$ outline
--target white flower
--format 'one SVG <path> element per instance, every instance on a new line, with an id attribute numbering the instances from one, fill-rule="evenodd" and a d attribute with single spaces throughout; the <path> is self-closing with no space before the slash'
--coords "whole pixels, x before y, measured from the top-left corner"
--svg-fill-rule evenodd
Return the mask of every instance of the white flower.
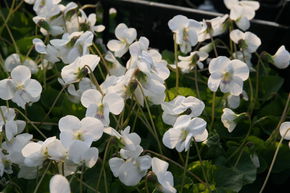
<path id="1" fill-rule="evenodd" d="M 190 52 L 192 48 L 191 47 L 196 45 L 198 41 L 198 34 L 202 27 L 200 23 L 192 19 L 188 19 L 187 17 L 180 15 L 178 15 L 169 20 L 168 25 L 171 31 L 175 33 L 175 37 L 176 37 L 175 41 L 180 47 L 181 52 L 186 53 Z"/>
<path id="2" fill-rule="evenodd" d="M 108 62 L 109 60 L 108 66 L 109 70 L 109 74 L 111 75 L 120 76 L 125 74 L 126 68 L 120 64 L 120 63 L 111 52 L 108 51 L 106 55 L 105 54 L 105 58 Z"/>
<path id="3" fill-rule="evenodd" d="M 40 16 L 35 16 L 37 17 L 33 17 L 33 19 L 34 23 L 38 25 L 40 28 L 41 33 L 46 36 L 49 35 L 56 36 L 60 35 L 64 33 L 64 28 L 61 26 L 55 24 L 54 20 L 51 21 L 49 18 L 42 17 Z M 62 24 L 60 23 L 59 23 L 60 25 Z"/>
<path id="4" fill-rule="evenodd" d="M 70 160 L 74 163 L 78 165 L 80 165 L 84 164 L 89 168 L 91 168 L 96 164 L 98 157 L 99 152 L 97 148 L 93 147 L 90 147 L 87 143 L 77 140 L 79 141 L 75 141 L 70 145 L 68 153 L 69 159 Z"/>
<path id="5" fill-rule="evenodd" d="M 221 120 L 225 128 L 226 127 L 230 133 L 234 130 L 237 124 L 237 119 L 239 116 L 238 114 L 234 113 L 231 109 L 227 108 L 224 108 L 223 111 L 223 113 L 221 117 Z"/>
<path id="6" fill-rule="evenodd" d="M 172 125 L 174 124 L 178 116 L 184 113 L 188 114 L 191 117 L 196 117 L 200 115 L 204 109 L 205 105 L 202 101 L 196 98 L 191 96 L 187 97 L 181 96 L 180 95 L 176 97 L 176 98 L 169 102 L 162 102 L 161 106 L 164 112 L 163 111 L 162 117 L 163 121 L 167 124 Z"/>
<path id="7" fill-rule="evenodd" d="M 83 10 L 79 9 L 79 11 L 81 14 L 81 16 L 79 18 L 80 27 L 80 31 L 85 31 L 89 30 L 93 32 L 100 32 L 104 31 L 105 27 L 104 25 L 97 25 L 95 26 L 97 20 L 96 15 L 95 13 L 91 13 L 87 18 L 87 16 Z"/>
<path id="8" fill-rule="evenodd" d="M 121 57 L 127 52 L 130 45 L 136 38 L 137 34 L 136 30 L 133 28 L 129 28 L 123 23 L 122 23 L 118 25 L 115 30 L 115 34 L 118 40 L 110 40 L 107 45 L 108 48 L 114 53 L 116 57 Z"/>
<path id="9" fill-rule="evenodd" d="M 27 133 L 22 133 L 24 134 L 20 134 L 13 138 L 11 141 L 7 142 L 8 141 L 3 142 L 2 147 L 2 148 L 6 150 L 9 154 L 8 156 L 12 163 L 14 163 L 20 165 L 20 166 L 24 164 L 24 158 L 21 152 L 24 146 L 29 143 L 33 136 L 32 135 Z"/>
<path id="10" fill-rule="evenodd" d="M 87 75 L 87 73 L 91 73 L 91 71 L 94 71 L 100 60 L 100 58 L 96 55 L 83 55 L 85 56 L 78 57 L 70 64 L 62 68 L 61 72 L 61 76 L 65 84 L 69 84 L 80 81 L 81 79 Z M 86 68 L 88 68 L 89 66 L 90 70 Z"/>
<path id="11" fill-rule="evenodd" d="M 273 63 L 276 67 L 280 69 L 284 69 L 288 67 L 290 63 L 290 55 L 289 51 L 286 50 L 284 45 L 280 47 L 275 54 L 275 55 L 272 56 Z"/>
<path id="12" fill-rule="evenodd" d="M 206 60 L 208 56 L 208 53 L 204 52 L 196 51 L 192 52 L 191 52 L 189 56 L 178 56 L 178 60 L 179 58 L 180 62 L 178 62 L 178 68 L 180 68 L 183 73 L 188 73 L 197 66 L 201 69 L 203 69 L 204 65 L 203 65 L 202 61 Z M 176 65 L 171 65 L 171 67 L 176 68 Z"/>
<path id="13" fill-rule="evenodd" d="M 104 97 L 98 90 L 94 89 L 89 89 L 84 92 L 81 98 L 81 102 L 83 106 L 87 108 L 86 115 L 87 116 L 91 117 L 95 117 L 101 120 L 106 126 L 110 124 L 109 116 L 109 112 L 113 113 L 113 114 L 117 115 L 121 113 L 124 107 L 124 99 L 120 96 L 118 94 L 112 93 L 105 94 Z"/>
<path id="14" fill-rule="evenodd" d="M 14 53 L 7 57 L 4 63 L 4 67 L 7 72 L 11 72 L 15 67 L 19 65 L 23 65 L 29 68 L 30 69 L 32 74 L 34 74 L 38 72 L 38 68 L 36 63 L 34 61 L 27 57 L 28 58 L 23 58 L 21 61 L 21 56 L 18 54 Z"/>
<path id="15" fill-rule="evenodd" d="M 243 30 L 247 30 L 250 26 L 250 24 L 249 20 L 253 19 L 255 15 L 255 12 L 260 6 L 259 2 L 255 1 L 248 1 L 230 0 L 224 0 L 224 2 L 227 8 L 230 9 L 230 18 L 235 21 L 238 27 Z"/>
<path id="16" fill-rule="evenodd" d="M 5 107 L 6 106 L 1 106 L 0 113 L 1 111 L 0 118 L 0 130 L 2 133 L 3 129 L 3 125 L 5 128 L 5 135 L 8 141 L 12 140 L 13 137 L 23 131 L 27 123 L 21 120 L 14 120 L 16 115 L 14 109 Z"/>
<path id="17" fill-rule="evenodd" d="M 82 97 L 83 92 L 89 89 L 93 89 L 97 88 L 95 86 L 90 79 L 85 77 L 86 78 L 82 78 L 78 84 L 77 88 L 74 84 L 71 84 L 69 85 L 67 91 L 68 89 L 68 93 L 72 96 L 71 100 L 76 103 L 80 101 L 81 95 Z"/>
<path id="18" fill-rule="evenodd" d="M 248 97 L 247 93 L 243 90 L 243 92 L 239 95 L 237 96 L 230 94 L 227 96 L 227 101 L 228 105 L 231 109 L 235 109 L 239 107 L 240 103 L 240 99 L 242 98 L 246 101 L 248 101 Z"/>
<path id="19" fill-rule="evenodd" d="M 257 52 L 256 51 L 261 44 L 261 41 L 259 37 L 254 34 L 250 32 L 245 32 L 245 33 L 237 29 L 232 31 L 231 30 L 230 36 L 231 40 L 236 44 L 238 44 L 242 51 L 245 51 L 251 53 Z"/>
<path id="20" fill-rule="evenodd" d="M 190 116 L 186 115 L 182 115 L 177 118 L 175 123 L 174 126 L 164 133 L 162 141 L 165 146 L 171 149 L 176 148 L 177 152 L 182 152 L 183 150 L 187 151 L 189 149 L 191 141 L 193 138 L 198 142 L 206 140 L 208 134 L 206 130 L 206 124 L 207 124 L 203 119 L 199 118 L 191 118 Z"/>
<path id="21" fill-rule="evenodd" d="M 42 40 L 37 38 L 33 39 L 33 41 L 35 48 L 35 50 L 39 53 L 43 55 L 46 60 L 54 64 L 55 63 L 59 61 L 60 61 L 58 57 L 59 57 L 59 54 L 55 47 L 54 47 L 49 44 L 46 46 Z"/>
<path id="22" fill-rule="evenodd" d="M 247 65 L 243 62 L 239 60 L 235 59 L 236 60 L 231 60 L 224 56 L 219 56 L 219 57 L 212 59 L 210 63 L 209 64 L 209 71 L 211 74 L 208 80 L 208 86 L 211 91 L 216 92 L 219 86 L 220 90 L 224 93 L 229 93 L 237 96 L 238 95 L 242 93 L 243 87 L 243 81 L 247 80 L 249 76 L 249 69 Z"/>
<path id="23" fill-rule="evenodd" d="M 54 175 L 50 180 L 49 186 L 50 192 L 51 193 L 71 193 L 70 185 L 68 181 L 64 176 L 57 174 L 58 175 Z"/>
<path id="24" fill-rule="evenodd" d="M 138 184 L 142 178 L 142 177 L 146 175 L 147 171 L 151 166 L 151 157 L 147 155 L 143 156 L 142 156 L 135 158 L 130 158 L 126 160 L 125 160 L 121 158 L 114 157 L 109 160 L 109 164 L 110 168 L 113 173 L 114 176 L 119 178 L 121 182 L 127 186 L 134 186 Z"/>
<path id="25" fill-rule="evenodd" d="M 152 170 L 157 177 L 158 181 L 159 182 L 161 186 L 160 188 L 162 192 L 167 193 L 176 193 L 176 188 L 175 190 L 174 185 L 173 176 L 171 172 L 167 171 L 169 164 L 166 162 L 155 157 L 151 159 L 152 169 Z"/>
<path id="26" fill-rule="evenodd" d="M 67 155 L 67 151 L 65 147 L 63 145 L 60 140 L 56 139 L 55 135 L 54 137 L 47 138 L 44 142 L 41 141 L 37 143 L 35 142 L 31 142 L 24 146 L 24 147 L 21 152 L 25 159 L 24 160 L 25 165 L 30 167 L 34 167 L 41 166 L 44 160 L 49 159 L 57 161 L 63 161 Z"/>
<path id="27" fill-rule="evenodd" d="M 223 16 L 219 16 L 209 20 L 203 20 L 202 23 L 202 29 L 199 31 L 198 36 L 198 40 L 199 42 L 203 42 L 205 40 L 210 39 L 210 36 L 214 37 L 223 34 L 226 30 L 226 24 L 225 24 L 229 16 L 227 14 Z"/>
<path id="28" fill-rule="evenodd" d="M 42 88 L 40 84 L 37 80 L 31 79 L 31 73 L 28 67 L 21 65 L 14 68 L 11 73 L 11 79 L 5 79 L 0 81 L 0 98 L 4 100 L 8 100 L 12 99 L 12 101 L 16 103 L 19 107 L 25 108 L 25 104 L 32 102 L 36 102 L 39 100 L 41 92 L 42 92 Z"/>
<path id="29" fill-rule="evenodd" d="M 289 121 L 287 122 L 283 122 L 280 126 L 279 130 L 281 137 L 287 140 L 290 140 L 290 123 Z"/>
<path id="30" fill-rule="evenodd" d="M 93 141 L 96 141 L 101 138 L 101 137 L 103 133 L 103 127 L 104 127 L 100 120 L 96 119 L 92 117 L 86 117 L 81 120 L 80 121 L 77 117 L 70 115 L 66 115 L 68 116 L 63 117 L 60 119 L 58 124 L 59 126 L 59 130 L 61 131 L 60 135 L 60 139 L 63 144 L 67 148 L 77 140 L 85 142 L 89 147 L 91 145 Z"/>
<path id="31" fill-rule="evenodd" d="M 62 0 L 35 0 L 34 3 L 33 9 L 37 14 L 39 16 L 46 17 L 46 18 L 54 16 L 60 13 L 61 10 L 60 9 L 58 3 L 62 2 L 60 1 Z"/>
<path id="32" fill-rule="evenodd" d="M 251 61 L 252 57 L 252 54 L 247 51 L 238 51 L 233 53 L 233 57 L 236 59 L 238 59 L 245 62 L 248 66 L 251 72 L 255 72 L 256 71 L 253 67 L 253 65 Z"/>
<path id="33" fill-rule="evenodd" d="M 59 56 L 65 64 L 68 64 L 74 62 L 77 57 L 83 56 L 89 54 L 89 50 L 88 48 L 92 45 L 93 37 L 93 33 L 89 31 L 85 31 L 87 32 L 74 32 L 71 34 L 67 34 L 67 33 L 62 36 L 62 39 L 54 39 L 49 42 L 58 50 L 59 54 L 58 53 Z"/>

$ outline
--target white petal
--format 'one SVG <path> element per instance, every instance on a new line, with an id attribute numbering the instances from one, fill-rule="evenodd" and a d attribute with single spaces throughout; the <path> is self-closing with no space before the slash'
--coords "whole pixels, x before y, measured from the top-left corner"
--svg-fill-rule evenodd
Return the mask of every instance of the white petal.
<path id="1" fill-rule="evenodd" d="M 256 51 L 261 44 L 261 41 L 259 37 L 254 34 L 250 32 L 245 32 L 245 39 L 247 46 L 247 48 L 248 52 L 252 53 L 256 52 Z"/>
<path id="2" fill-rule="evenodd" d="M 120 168 L 124 162 L 124 160 L 120 158 L 114 157 L 115 158 L 111 158 L 109 161 L 109 164 L 110 168 L 113 173 L 114 176 L 117 177 L 119 176 Z"/>
<path id="3" fill-rule="evenodd" d="M 77 117 L 70 115 L 66 115 L 68 116 L 63 117 L 60 119 L 58 124 L 59 128 L 59 129 L 61 132 L 66 130 L 71 131 L 80 129 L 81 125 L 80 121 Z"/>
<path id="4" fill-rule="evenodd" d="M 16 67 L 12 70 L 11 75 L 12 79 L 17 80 L 15 81 L 20 82 L 22 83 L 31 78 L 31 72 L 29 68 L 25 66 L 21 65 Z"/>
<path id="5" fill-rule="evenodd" d="M 188 25 L 189 20 L 188 18 L 182 15 L 178 15 L 174 17 L 170 20 L 169 20 L 168 24 L 169 28 L 173 31 L 176 31 L 184 27 L 186 27 L 187 23 Z"/>
<path id="6" fill-rule="evenodd" d="M 167 171 L 169 164 L 167 162 L 155 157 L 153 157 L 151 162 L 152 164 L 152 171 L 157 175 L 158 175 L 162 172 L 163 172 Z"/>
<path id="7" fill-rule="evenodd" d="M 10 79 L 5 79 L 0 81 L 0 98 L 4 100 L 9 100 L 13 98 L 15 94 L 16 90 L 14 89 L 12 85 L 13 85 L 13 84 Z"/>
<path id="8" fill-rule="evenodd" d="M 287 140 L 290 140 L 290 122 L 288 121 L 289 122 L 284 122 L 281 124 L 279 129 L 281 137 L 282 137 Z"/>
<path id="9" fill-rule="evenodd" d="M 81 98 L 81 102 L 84 107 L 88 108 L 89 105 L 93 104 L 97 104 L 101 103 L 102 97 L 101 93 L 98 90 L 94 89 L 90 89 L 88 90 L 87 90 L 83 93 Z"/>
<path id="10" fill-rule="evenodd" d="M 64 176 L 60 175 L 56 175 L 52 177 L 50 181 L 49 188 L 50 186 L 50 193 L 71 193 L 70 186 L 68 181 Z"/>
<path id="11" fill-rule="evenodd" d="M 98 156 L 99 152 L 97 148 L 93 147 L 90 148 L 85 152 L 83 156 L 84 156 L 85 161 L 86 165 L 88 168 L 92 168 L 96 163 L 98 159 Z"/>
<path id="12" fill-rule="evenodd" d="M 164 133 L 162 140 L 163 144 L 167 147 L 171 149 L 175 148 L 176 146 L 181 140 L 182 131 L 179 129 L 174 129 L 172 128 L 170 129 Z"/>
<path id="13" fill-rule="evenodd" d="M 34 98 L 39 97 L 42 91 L 42 87 L 40 83 L 36 80 L 32 79 L 25 82 L 25 89 L 28 94 L 32 97 Z"/>
<path id="14" fill-rule="evenodd" d="M 209 78 L 208 81 L 208 86 L 211 91 L 216 92 L 219 86 L 222 79 L 222 74 L 220 73 L 212 73 Z"/>
<path id="15" fill-rule="evenodd" d="M 105 95 L 103 100 L 105 104 L 107 104 L 109 108 L 110 112 L 114 113 L 113 114 L 117 115 L 121 113 L 124 107 L 124 99 L 118 95 L 113 93 Z"/>
<path id="16" fill-rule="evenodd" d="M 230 36 L 231 40 L 236 44 L 238 44 L 240 40 L 244 39 L 245 35 L 243 32 L 237 29 L 232 31 L 231 30 Z"/>

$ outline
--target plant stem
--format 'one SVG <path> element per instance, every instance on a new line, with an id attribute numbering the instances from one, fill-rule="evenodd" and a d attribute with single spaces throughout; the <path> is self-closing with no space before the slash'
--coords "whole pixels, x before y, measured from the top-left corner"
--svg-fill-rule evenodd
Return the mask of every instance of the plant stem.
<path id="1" fill-rule="evenodd" d="M 212 104 L 211 119 L 211 123 L 209 129 L 209 131 L 211 131 L 214 123 L 215 115 L 215 104 L 216 96 L 216 92 L 213 92 L 212 99 Z"/>
<path id="2" fill-rule="evenodd" d="M 178 61 L 178 52 L 177 54 L 178 50 L 178 46 L 176 42 L 176 34 L 173 35 L 174 45 L 174 55 L 175 59 L 176 71 L 176 92 L 178 95 L 179 81 L 179 76 Z"/>
<path id="3" fill-rule="evenodd" d="M 38 190 L 44 178 L 50 167 L 51 163 L 51 161 L 49 161 L 48 165 L 40 179 L 35 188 L 33 192 L 33 193 L 37 193 Z"/>
<path id="4" fill-rule="evenodd" d="M 197 78 L 198 80 L 197 71 L 197 67 L 196 65 L 194 70 L 195 78 L 195 84 L 197 95 L 197 96 L 200 100 L 200 94 L 199 89 L 198 82 Z"/>
<path id="5" fill-rule="evenodd" d="M 268 171 L 267 175 L 261 188 L 259 192 L 260 193 L 262 193 L 266 185 L 272 170 L 278 154 L 280 148 L 281 142 L 282 144 L 283 139 L 286 135 L 289 130 L 289 128 L 285 133 L 283 137 L 282 136 L 275 151 L 271 164 Z"/>
<path id="6" fill-rule="evenodd" d="M 186 174 L 187 169 L 188 165 L 189 157 L 190 149 L 190 147 L 187 151 L 185 162 L 185 164 L 183 173 L 182 177 L 181 188 L 180 193 L 184 192 L 183 191 L 184 185 Z"/>

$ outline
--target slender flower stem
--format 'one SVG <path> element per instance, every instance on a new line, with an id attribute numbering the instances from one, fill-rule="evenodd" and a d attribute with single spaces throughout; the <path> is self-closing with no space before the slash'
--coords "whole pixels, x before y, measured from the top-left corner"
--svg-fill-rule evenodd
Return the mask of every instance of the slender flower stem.
<path id="1" fill-rule="evenodd" d="M 200 94 L 199 89 L 198 82 L 197 78 L 198 80 L 197 71 L 197 67 L 196 65 L 194 70 L 195 78 L 195 84 L 197 96 L 200 100 Z"/>
<path id="2" fill-rule="evenodd" d="M 48 165 L 40 179 L 37 184 L 33 192 L 33 193 L 37 193 L 40 186 L 44 178 L 50 167 L 51 163 L 51 160 L 48 164 Z"/>
<path id="3" fill-rule="evenodd" d="M 267 175 L 261 188 L 259 192 L 260 193 L 262 193 L 266 185 L 272 170 L 277 157 L 278 153 L 280 149 L 280 145 L 281 145 L 283 140 L 287 133 L 288 133 L 289 129 L 288 128 L 284 135 L 280 140 L 275 151 L 271 164 L 268 171 Z"/>
<path id="4" fill-rule="evenodd" d="M 290 110 L 290 104 L 289 106 L 290 100 L 290 93 L 289 91 L 288 96 L 285 107 L 284 108 L 284 109 L 279 122 L 277 125 L 277 126 L 273 131 L 267 140 L 267 141 L 274 140 L 272 139 L 276 140 L 278 134 L 278 130 L 280 127 L 280 126 L 285 120 L 289 110 Z"/>
<path id="5" fill-rule="evenodd" d="M 103 55 L 97 46 L 93 43 L 93 46 L 97 52 L 101 59 L 104 66 L 108 73 L 109 73 L 109 70 L 108 65 L 104 57 L 103 56 Z"/>
<path id="6" fill-rule="evenodd" d="M 113 138 L 114 137 L 110 137 L 107 143 L 104 154 L 102 165 L 100 172 L 99 178 L 98 178 L 96 190 L 100 189 L 99 188 L 100 183 L 102 175 L 102 174 L 104 171 L 105 163 L 109 149 L 109 147 Z"/>
<path id="7" fill-rule="evenodd" d="M 179 76 L 178 61 L 178 52 L 177 54 L 178 50 L 178 46 L 176 42 L 176 34 L 173 35 L 174 45 L 174 55 L 175 59 L 176 71 L 176 92 L 178 95 L 179 81 Z"/>
<path id="8" fill-rule="evenodd" d="M 190 149 L 190 147 L 187 151 L 185 162 L 184 171 L 183 172 L 181 186 L 180 193 L 184 192 L 183 191 L 184 185 L 186 174 L 187 169 L 188 165 L 189 157 Z"/>
<path id="9" fill-rule="evenodd" d="M 154 123 L 150 109 L 146 96 L 145 96 L 143 88 L 140 82 L 138 80 L 137 82 L 139 86 L 141 91 L 144 98 L 145 105 L 147 109 L 149 115 L 149 119 L 150 119 L 154 134 L 155 134 L 158 146 L 160 153 L 162 153 L 162 148 L 161 143 L 158 136 L 157 130 L 155 126 L 155 123 Z"/>
<path id="10" fill-rule="evenodd" d="M 211 119 L 211 123 L 209 129 L 209 131 L 211 131 L 214 123 L 215 115 L 215 104 L 216 96 L 216 92 L 213 92 L 212 99 L 212 104 Z"/>
<path id="11" fill-rule="evenodd" d="M 58 94 L 53 102 L 53 103 L 48 112 L 42 120 L 41 122 L 42 122 L 46 119 L 47 119 L 49 115 L 52 111 L 61 95 L 67 87 L 68 85 L 65 86 L 64 85 Z"/>
<path id="12" fill-rule="evenodd" d="M 206 184 L 206 186 L 210 193 L 211 191 L 208 180 L 203 164 L 203 162 L 201 157 L 200 150 L 199 150 L 197 142 L 196 142 L 194 138 L 194 143 L 196 150 L 200 163 L 201 168 Z"/>
<path id="13" fill-rule="evenodd" d="M 15 109 L 21 116 L 25 118 L 28 123 L 32 125 L 31 126 L 45 139 L 47 139 L 47 137 L 42 133 L 44 132 L 40 132 L 42 131 L 36 126 L 35 125 L 26 115 L 16 108 Z"/>

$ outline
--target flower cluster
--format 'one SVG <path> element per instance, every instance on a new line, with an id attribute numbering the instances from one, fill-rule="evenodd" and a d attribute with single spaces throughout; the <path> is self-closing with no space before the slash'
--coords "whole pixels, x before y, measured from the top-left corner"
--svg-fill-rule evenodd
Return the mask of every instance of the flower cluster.
<path id="1" fill-rule="evenodd" d="M 0 80 L 0 102 L 7 105 L 0 106 L 0 176 L 17 172 L 17 178 L 33 179 L 38 178 L 39 172 L 44 172 L 43 177 L 51 169 L 52 177 L 49 185 L 51 193 L 71 193 L 70 182 L 82 174 L 89 168 L 97 167 L 99 161 L 102 165 L 99 180 L 103 174 L 106 182 L 105 168 L 110 168 L 113 176 L 126 186 L 140 186 L 149 193 L 148 181 L 154 184 L 154 189 L 166 193 L 176 193 L 173 174 L 168 170 L 170 161 L 183 170 L 182 191 L 192 144 L 194 142 L 199 157 L 198 145 L 210 145 L 210 137 L 216 133 L 219 128 L 215 125 L 216 119 L 215 114 L 220 114 L 221 122 L 230 134 L 237 127 L 238 121 L 246 115 L 252 128 L 251 118 L 255 104 L 251 73 L 260 73 L 257 65 L 270 63 L 281 69 L 288 68 L 290 60 L 290 54 L 282 45 L 274 55 L 264 52 L 258 54 L 261 44 L 260 38 L 248 30 L 260 3 L 252 1 L 224 0 L 226 7 L 231 10 L 229 14 L 208 20 L 199 21 L 178 15 L 169 20 L 168 27 L 172 31 L 174 43 L 174 64 L 165 59 L 159 50 L 150 47 L 150 41 L 144 36 L 139 37 L 136 30 L 123 23 L 118 24 L 115 29 L 116 39 L 109 40 L 106 45 L 100 42 L 97 35 L 105 29 L 104 25 L 96 25 L 97 19 L 96 14 L 86 14 L 83 7 L 79 7 L 76 3 L 61 4 L 61 0 L 23 0 L 32 5 L 36 15 L 33 20 L 45 38 L 34 38 L 32 42 L 38 60 L 34 60 L 24 54 L 14 53 L 6 58 L 3 65 L 6 77 Z M 56 81 L 52 83 L 55 88 L 62 88 L 41 122 L 31 121 L 27 115 L 29 108 L 44 102 L 43 92 L 48 91 L 46 77 L 48 71 Z M 179 85 L 179 72 L 185 77 L 194 72 L 195 91 L 184 95 Z M 147 139 L 143 140 L 144 131 L 138 130 L 139 122 L 148 129 L 151 140 L 156 140 L 159 153 L 146 149 L 151 146 L 145 143 Z M 52 112 L 61 95 L 67 99 L 75 113 L 64 110 L 65 114 L 61 114 L 57 111 Z M 187 151 L 187 155 L 184 166 L 164 156 L 162 151 L 176 153 L 175 150 L 169 150 L 163 147 L 175 149 L 181 157 Z M 224 33 L 228 33 L 230 47 L 220 56 L 217 51 L 217 45 L 223 41 L 216 38 Z M 283 122 L 280 128 L 282 138 L 290 140 L 289 122 Z M 231 109 L 241 110 L 241 98 L 249 102 L 247 111 L 237 114 Z M 41 130 L 47 120 L 59 120 L 50 127 L 51 131 Z M 210 119 L 209 114 L 210 105 L 205 102 L 208 94 L 212 94 Z M 203 83 L 206 95 L 200 95 L 199 81 Z M 172 76 L 176 78 L 176 84 L 173 88 L 170 80 Z M 215 111 L 218 96 L 220 111 Z M 38 140 L 39 134 L 44 140 Z M 155 125 L 159 117 L 161 121 Z M 249 88 L 244 85 L 249 82 Z"/>

